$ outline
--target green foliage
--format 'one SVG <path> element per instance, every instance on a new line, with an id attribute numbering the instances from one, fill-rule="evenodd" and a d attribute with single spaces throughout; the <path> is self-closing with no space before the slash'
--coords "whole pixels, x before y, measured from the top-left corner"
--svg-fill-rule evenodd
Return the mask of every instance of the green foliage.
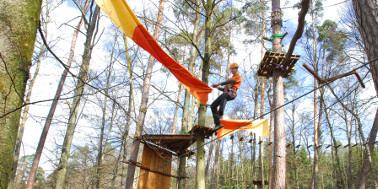
<path id="1" fill-rule="evenodd" d="M 19 160 L 19 161 L 16 174 L 16 179 L 15 185 L 19 187 L 16 188 L 23 188 L 26 186 L 30 171 L 33 162 L 34 156 L 34 154 L 30 155 L 22 156 Z M 42 167 L 38 167 L 35 179 L 34 187 L 38 188 L 40 186 L 44 184 L 46 180 L 45 176 L 45 172 Z"/>
<path id="2" fill-rule="evenodd" d="M 322 11 L 324 10 L 322 0 L 316 0 L 315 5 L 314 5 L 312 10 L 310 10 L 310 13 L 314 13 L 316 17 L 322 17 L 323 15 Z M 299 2 L 295 4 L 294 7 L 298 8 L 299 9 L 303 8 L 302 7 L 302 2 Z"/>
<path id="3" fill-rule="evenodd" d="M 244 16 L 240 19 L 245 33 L 252 36 L 257 32 L 261 32 L 263 28 L 262 22 L 261 17 L 262 19 L 262 13 L 268 9 L 268 8 L 269 7 L 264 4 L 262 4 L 258 1 L 253 1 L 249 2 L 246 2 L 242 9 L 241 9 L 245 16 Z M 259 39 L 253 37 L 243 41 L 245 42 L 243 43 L 253 43 L 257 41 L 259 41 Z"/>
<path id="4" fill-rule="evenodd" d="M 345 46 L 347 41 L 346 36 L 345 34 L 337 29 L 337 24 L 334 22 L 330 20 L 325 20 L 322 25 L 318 27 L 318 34 L 317 41 L 322 44 L 322 48 L 326 51 L 328 52 L 328 54 L 326 58 L 327 61 L 333 61 L 338 57 L 342 56 L 344 52 Z"/>
<path id="5" fill-rule="evenodd" d="M 285 78 L 284 87 L 289 89 L 290 88 L 296 88 L 298 85 L 298 81 L 295 76 L 296 72 L 296 70 L 293 70 L 291 75 L 289 77 Z"/>

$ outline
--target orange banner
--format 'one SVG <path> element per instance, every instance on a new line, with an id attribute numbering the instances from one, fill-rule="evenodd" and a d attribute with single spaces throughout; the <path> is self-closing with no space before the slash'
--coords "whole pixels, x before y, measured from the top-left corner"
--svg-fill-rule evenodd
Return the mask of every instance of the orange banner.
<path id="1" fill-rule="evenodd" d="M 133 40 L 137 44 L 152 55 L 154 57 L 167 68 L 170 70 L 170 71 L 187 90 L 196 98 L 200 100 L 202 104 L 206 106 L 208 95 L 212 90 L 209 86 L 197 78 L 184 67 L 166 53 L 161 47 L 153 38 L 144 26 L 143 26 L 130 8 L 125 0 L 95 0 L 100 7 L 113 21 L 124 33 L 127 36 Z"/>
<path id="2" fill-rule="evenodd" d="M 220 120 L 223 125 L 223 128 L 219 129 L 217 132 L 217 138 L 220 140 L 224 138 L 226 136 L 240 130 L 246 130 L 251 132 L 256 133 L 257 136 L 268 136 L 268 119 L 261 119 L 257 120 L 253 120 L 255 121 L 247 120 Z"/>

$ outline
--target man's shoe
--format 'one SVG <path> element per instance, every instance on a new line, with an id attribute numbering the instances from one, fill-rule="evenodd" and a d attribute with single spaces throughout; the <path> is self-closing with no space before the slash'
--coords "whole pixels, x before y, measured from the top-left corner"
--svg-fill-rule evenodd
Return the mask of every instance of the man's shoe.
<path id="1" fill-rule="evenodd" d="M 216 125 L 213 129 L 213 130 L 217 130 L 222 128 L 224 126 L 220 123 Z"/>

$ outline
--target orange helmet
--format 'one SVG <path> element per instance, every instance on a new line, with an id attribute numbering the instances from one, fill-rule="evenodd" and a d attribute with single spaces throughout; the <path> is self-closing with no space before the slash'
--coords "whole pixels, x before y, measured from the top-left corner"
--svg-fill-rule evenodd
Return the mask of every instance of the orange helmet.
<path id="1" fill-rule="evenodd" d="M 233 63 L 230 65 L 230 69 L 234 68 L 238 68 L 238 64 L 237 63 Z"/>

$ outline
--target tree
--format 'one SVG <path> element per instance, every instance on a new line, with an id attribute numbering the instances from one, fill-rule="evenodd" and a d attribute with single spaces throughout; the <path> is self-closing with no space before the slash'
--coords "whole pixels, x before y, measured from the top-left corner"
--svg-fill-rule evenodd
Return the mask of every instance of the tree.
<path id="1" fill-rule="evenodd" d="M 28 155 L 20 157 L 19 160 L 19 165 L 17 168 L 17 174 L 15 178 L 15 187 L 13 188 L 25 188 L 25 187 L 27 183 L 28 176 L 30 173 L 30 171 L 32 163 L 34 156 L 34 154 L 30 155 Z M 45 182 L 45 172 L 42 167 L 38 167 L 37 170 L 35 180 L 35 187 L 42 187 Z"/>
<path id="2" fill-rule="evenodd" d="M 105 133 L 105 125 L 109 125 L 107 123 L 107 109 L 108 109 L 107 105 L 111 81 L 112 74 L 113 70 L 113 65 L 115 61 L 115 47 L 117 43 L 116 42 L 119 36 L 119 34 L 118 30 L 115 31 L 117 31 L 114 35 L 114 39 L 111 50 L 110 55 L 110 60 L 106 76 L 106 84 L 103 99 L 104 97 L 102 104 L 102 114 L 99 140 L 98 143 L 98 148 L 97 146 L 98 152 L 96 162 L 97 163 L 96 168 L 96 174 L 95 185 L 97 189 L 101 188 L 100 187 L 100 183 L 103 179 L 102 174 L 103 176 L 102 170 L 104 157 L 107 150 L 106 149 L 113 125 L 112 120 L 113 122 L 114 116 L 115 103 L 113 103 L 111 114 L 111 115 L 108 134 L 106 139 L 104 141 Z"/>
<path id="3" fill-rule="evenodd" d="M 27 187 L 31 188 L 33 185 L 35 175 L 37 170 L 44 146 L 49 129 L 54 116 L 56 107 L 57 107 L 60 96 L 62 92 L 63 86 L 68 74 L 68 70 L 69 70 L 73 61 L 74 53 L 74 51 L 79 31 L 84 21 L 84 18 L 82 17 L 79 22 L 75 31 L 74 32 L 71 44 L 71 48 L 69 58 L 64 71 L 63 72 L 53 101 L 48 115 L 46 119 L 45 125 L 41 135 L 40 139 L 35 155 L 31 169 L 29 177 L 29 183 Z M 90 0 L 87 0 L 83 11 L 85 13 L 88 8 Z"/>
<path id="4" fill-rule="evenodd" d="M 17 138 L 21 109 L 24 104 L 24 96 L 26 84 L 29 77 L 29 72 L 39 20 L 42 2 L 41 0 L 17 0 L 13 1 L 0 1 L 0 28 L 2 28 L 0 34 L 0 83 L 0 107 L 1 111 L 0 126 L 0 155 L 0 188 L 7 188 L 12 167 L 13 161 L 13 155 Z"/>
<path id="5" fill-rule="evenodd" d="M 138 117 L 137 126 L 135 133 L 136 138 L 137 137 L 141 136 L 143 129 L 145 119 L 148 100 L 149 93 L 149 89 L 151 84 L 152 71 L 154 63 L 154 57 L 151 55 L 148 60 L 148 62 L 146 74 L 144 78 L 143 85 L 142 97 L 141 101 L 140 110 Z M 157 20 L 155 27 L 154 34 L 153 36 L 154 40 L 158 40 L 158 39 L 160 35 L 161 23 L 163 18 L 163 14 L 165 2 L 165 0 L 160 0 L 158 13 Z M 135 167 L 136 167 L 135 163 L 130 162 L 128 167 L 125 188 L 127 189 L 132 188 L 134 180 Z M 140 144 L 140 140 L 138 139 L 134 139 L 132 145 L 132 151 L 130 155 L 130 160 L 131 160 L 135 162 L 137 159 Z"/>
<path id="6" fill-rule="evenodd" d="M 355 12 L 356 19 L 359 25 L 359 32 L 362 37 L 364 45 L 364 49 L 366 53 L 368 60 L 370 64 L 370 69 L 377 95 L 378 95 L 378 59 L 377 61 L 378 53 L 378 49 L 376 48 L 378 45 L 378 37 L 375 31 L 378 31 L 378 21 L 376 18 L 377 15 L 376 2 L 372 0 L 354 0 L 352 1 Z M 367 180 L 368 174 L 370 172 L 372 160 L 372 153 L 374 149 L 374 145 L 378 129 L 378 108 L 377 110 L 374 122 L 370 132 L 370 135 L 367 144 L 366 152 L 364 156 L 363 166 L 361 170 L 359 181 L 359 188 L 365 188 Z"/>
<path id="7" fill-rule="evenodd" d="M 328 78 L 330 71 L 332 65 L 335 64 L 334 61 L 339 62 L 335 65 L 342 64 L 342 61 L 337 60 L 343 60 L 343 52 L 345 51 L 345 47 L 346 41 L 344 33 L 338 30 L 336 23 L 330 20 L 325 20 L 322 25 L 318 27 L 318 35 L 317 40 L 321 47 L 321 56 L 323 60 L 321 66 L 322 70 L 321 75 L 322 78 Z M 344 179 L 342 173 L 339 154 L 337 148 L 335 148 L 336 167 L 333 168 L 336 173 L 337 187 L 345 188 L 344 185 Z M 328 125 L 330 129 L 332 138 L 333 140 L 333 144 L 336 145 L 336 139 L 333 133 L 333 129 L 331 123 L 329 119 L 328 110 L 324 109 L 323 111 L 325 112 Z M 325 107 L 324 92 L 324 87 L 320 91 L 320 111 Z"/>
<path id="8" fill-rule="evenodd" d="M 71 146 L 76 125 L 77 118 L 81 100 L 86 83 L 88 80 L 88 76 L 87 78 L 90 62 L 92 49 L 94 44 L 93 37 L 96 30 L 97 24 L 99 17 L 100 8 L 96 4 L 96 6 L 90 17 L 85 44 L 82 62 L 78 78 L 78 81 L 74 93 L 74 98 L 70 110 L 69 119 L 63 145 L 62 148 L 62 152 L 58 169 L 57 167 L 56 184 L 56 188 L 63 189 L 64 187 L 65 178 L 67 171 L 67 166 L 70 153 Z"/>
<path id="9" fill-rule="evenodd" d="M 284 107 L 280 107 L 284 102 L 284 89 L 283 76 L 282 72 L 278 70 L 273 70 L 273 100 L 274 108 L 279 108 L 274 111 L 274 132 L 273 155 L 273 165 L 272 188 L 285 188 L 286 182 L 286 153 L 285 151 L 286 149 L 284 119 Z M 273 32 L 272 30 L 273 35 L 281 35 L 281 27 L 280 23 L 282 23 L 280 12 L 279 8 L 274 8 L 272 14 L 274 20 L 272 26 Z M 277 38 L 272 41 L 272 47 L 273 52 L 282 53 L 282 49 L 281 38 Z M 272 7 L 280 7 L 280 0 L 272 0 Z"/>
<path id="10" fill-rule="evenodd" d="M 190 50 L 190 55 L 188 69 L 191 73 L 193 73 L 195 61 L 197 57 L 197 52 L 195 47 L 198 46 L 199 41 L 200 37 L 198 37 L 199 35 L 200 18 L 200 7 L 201 6 L 196 6 L 195 13 L 196 11 L 194 22 L 193 32 L 192 39 L 195 45 L 192 46 Z M 185 90 L 184 103 L 182 118 L 182 122 L 181 129 L 182 131 L 186 131 L 190 130 L 189 125 L 189 119 L 188 121 L 189 115 L 190 95 L 189 91 Z M 180 157 L 179 162 L 178 172 L 179 176 L 185 176 L 186 169 L 187 157 Z M 178 181 L 178 189 L 184 189 L 185 187 L 185 179 L 181 177 Z M 195 3 L 198 5 L 200 4 L 200 0 L 196 0 Z"/>
<path id="11" fill-rule="evenodd" d="M 208 82 L 209 73 L 210 67 L 210 59 L 212 52 L 212 37 L 211 32 L 212 28 L 213 4 L 213 0 L 208 0 L 204 6 L 206 14 L 205 23 L 205 51 L 202 64 L 202 80 L 206 85 Z M 199 135 L 196 142 L 197 146 L 196 161 L 196 188 L 201 189 L 205 189 L 205 162 L 204 158 L 205 154 L 204 149 L 204 135 Z M 206 119 L 206 108 L 201 105 L 198 110 L 198 124 L 205 127 Z"/>
<path id="12" fill-rule="evenodd" d="M 14 161 L 12 167 L 12 172 L 10 176 L 10 182 L 8 186 L 8 189 L 13 189 L 14 187 L 15 177 L 18 164 L 19 156 L 22 143 L 22 140 L 24 132 L 25 125 L 28 118 L 29 105 L 31 98 L 32 90 L 39 73 L 41 62 L 41 58 L 42 58 L 45 51 L 45 44 L 41 45 L 39 54 L 37 56 L 35 66 L 36 67 L 32 78 L 29 85 L 27 92 L 25 103 L 26 104 L 23 110 L 21 119 L 19 129 L 14 155 Z"/>
<path id="13" fill-rule="evenodd" d="M 319 150 L 318 145 L 319 147 L 320 134 L 321 120 L 320 122 L 322 113 L 320 111 L 318 115 L 318 97 L 317 90 L 314 90 L 314 147 L 315 145 L 314 152 L 314 164 L 312 180 L 312 188 L 318 188 L 318 166 L 319 154 Z M 316 39 L 315 41 L 316 33 L 316 17 L 318 17 L 320 13 L 316 9 L 314 5 L 313 1 L 311 1 L 311 13 L 312 21 L 313 43 L 313 63 L 314 69 L 317 73 L 318 69 L 318 66 L 316 48 Z M 314 78 L 314 89 L 316 89 L 318 85 L 318 81 Z M 315 1 L 315 3 L 322 3 L 319 1 Z"/>

